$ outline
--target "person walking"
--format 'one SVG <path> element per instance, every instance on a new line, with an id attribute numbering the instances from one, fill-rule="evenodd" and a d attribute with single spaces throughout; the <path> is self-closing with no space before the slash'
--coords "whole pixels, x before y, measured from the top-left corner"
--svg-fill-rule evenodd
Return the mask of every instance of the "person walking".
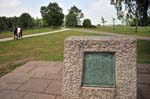
<path id="1" fill-rule="evenodd" d="M 23 28 L 19 27 L 17 29 L 17 34 L 19 39 L 22 38 L 22 29 Z"/>
<path id="2" fill-rule="evenodd" d="M 13 36 L 14 40 L 17 40 L 18 39 L 17 28 L 15 25 L 13 32 Z"/>

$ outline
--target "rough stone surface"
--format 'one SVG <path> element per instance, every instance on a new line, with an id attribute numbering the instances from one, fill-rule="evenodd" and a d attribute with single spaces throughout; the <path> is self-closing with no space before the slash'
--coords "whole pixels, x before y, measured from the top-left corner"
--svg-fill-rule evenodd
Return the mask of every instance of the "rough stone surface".
<path id="1" fill-rule="evenodd" d="M 137 95 L 136 93 L 137 89 L 137 80 L 136 57 L 136 40 L 131 38 L 111 37 L 70 37 L 65 40 L 65 49 L 64 53 L 65 61 L 64 59 L 63 77 L 63 81 L 62 94 L 64 99 L 136 99 Z M 113 88 L 103 88 L 97 87 L 99 88 L 91 87 L 85 87 L 85 88 L 81 86 L 82 79 L 83 59 L 83 53 L 85 52 L 115 52 L 115 56 L 116 62 L 115 61 L 116 67 L 116 86 Z"/>

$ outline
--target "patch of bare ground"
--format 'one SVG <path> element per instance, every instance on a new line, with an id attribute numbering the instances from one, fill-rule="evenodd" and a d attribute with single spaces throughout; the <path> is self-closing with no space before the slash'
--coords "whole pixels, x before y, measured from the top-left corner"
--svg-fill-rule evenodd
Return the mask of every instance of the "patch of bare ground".
<path id="1" fill-rule="evenodd" d="M 28 62 L 34 60 L 32 59 L 28 59 L 30 58 L 26 59 L 23 59 L 11 62 L 3 63 L 5 64 L 0 64 L 0 77 L 10 72 L 20 66 Z"/>

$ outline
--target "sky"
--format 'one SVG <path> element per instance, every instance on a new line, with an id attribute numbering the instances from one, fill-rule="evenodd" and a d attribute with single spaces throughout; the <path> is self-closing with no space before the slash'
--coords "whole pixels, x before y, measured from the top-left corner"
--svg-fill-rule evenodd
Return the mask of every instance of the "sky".
<path id="1" fill-rule="evenodd" d="M 15 16 L 19 16 L 23 13 L 25 12 L 29 13 L 32 17 L 37 18 L 35 17 L 41 18 L 41 15 L 40 10 L 41 6 L 46 6 L 51 2 L 57 2 L 62 9 L 63 9 L 63 13 L 66 15 L 67 14 L 69 9 L 74 5 L 75 5 L 80 9 L 81 9 L 84 14 L 84 18 L 88 18 L 91 19 L 92 23 L 92 24 L 96 25 L 98 24 L 102 24 L 101 21 L 101 17 L 105 17 L 103 18 L 108 22 L 105 24 L 111 25 L 112 23 L 112 19 L 113 17 L 117 18 L 116 13 L 116 11 L 113 5 L 110 4 L 110 0 L 0 0 L 0 16 L 6 16 L 10 17 Z M 118 24 L 120 23 L 118 19 L 116 22 Z"/>

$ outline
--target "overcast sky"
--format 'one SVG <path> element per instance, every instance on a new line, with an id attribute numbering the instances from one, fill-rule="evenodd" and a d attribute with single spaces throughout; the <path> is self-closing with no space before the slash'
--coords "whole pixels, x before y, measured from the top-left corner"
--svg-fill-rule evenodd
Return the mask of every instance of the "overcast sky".
<path id="1" fill-rule="evenodd" d="M 107 22 L 107 24 L 112 24 L 112 17 L 115 17 L 116 19 L 116 11 L 113 5 L 110 4 L 110 0 L 0 0 L 0 16 L 19 16 L 23 13 L 25 12 L 29 13 L 32 17 L 36 18 L 37 17 L 41 18 L 40 9 L 41 6 L 46 6 L 50 3 L 48 2 L 56 2 L 60 5 L 59 6 L 63 8 L 63 11 L 65 15 L 68 13 L 68 9 L 72 6 L 75 5 L 79 8 L 83 10 L 82 11 L 84 14 L 85 18 L 87 18 L 91 19 L 93 24 L 101 24 L 101 17 L 103 16 L 104 18 Z M 119 22 L 120 21 L 116 22 L 119 23 Z"/>

